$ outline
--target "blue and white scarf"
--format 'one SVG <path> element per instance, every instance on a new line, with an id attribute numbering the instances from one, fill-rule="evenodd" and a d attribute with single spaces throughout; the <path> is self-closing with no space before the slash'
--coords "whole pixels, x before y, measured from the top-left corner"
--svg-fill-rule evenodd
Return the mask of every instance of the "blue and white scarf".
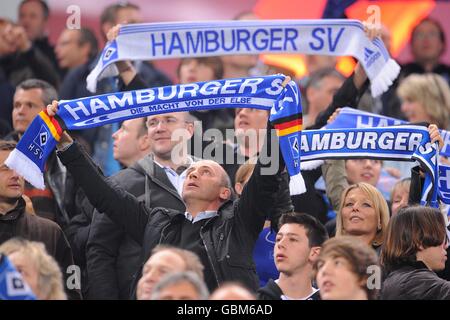
<path id="1" fill-rule="evenodd" d="M 385 127 L 387 126 L 404 125 L 408 123 L 406 121 L 358 110 L 353 108 L 345 107 L 339 113 L 335 120 L 326 126 L 327 129 L 362 128 Z M 438 188 L 438 195 L 440 200 L 447 204 L 450 204 L 450 167 L 441 164 L 437 161 L 429 161 L 428 169 L 432 168 L 434 172 L 433 176 L 426 175 L 424 188 L 425 193 L 431 187 L 431 183 Z M 445 156 L 450 156 L 450 132 L 444 130 L 440 130 L 440 133 L 444 141 L 444 145 L 440 153 Z M 432 201 L 436 202 L 436 193 L 434 193 Z M 427 160 L 431 154 L 423 155 Z M 423 165 L 425 161 L 418 161 Z M 426 200 L 422 197 L 422 203 Z"/>
<path id="2" fill-rule="evenodd" d="M 324 127 L 331 129 L 336 128 L 358 128 L 377 127 L 381 127 L 399 125 L 407 124 L 409 122 L 402 120 L 393 118 L 355 109 L 350 107 L 345 107 L 341 109 L 341 110 L 335 120 L 329 124 Z M 440 154 L 450 158 L 450 131 L 439 129 L 440 133 L 442 138 L 443 138 L 444 144 L 443 148 L 440 150 Z"/>
<path id="3" fill-rule="evenodd" d="M 363 26 L 359 20 L 331 19 L 325 20 L 266 20 L 230 21 L 151 23 L 125 25 L 120 28 L 118 37 L 106 45 L 96 66 L 87 78 L 87 87 L 90 91 L 95 92 L 97 81 L 102 77 L 118 75 L 114 62 L 124 60 L 150 60 L 172 58 L 215 56 L 243 54 L 286 53 L 315 54 L 337 56 L 353 56 L 361 63 L 371 82 L 371 92 L 375 97 L 386 91 L 400 72 L 400 67 L 389 55 L 382 41 L 378 37 L 371 42 L 365 34 Z"/>
<path id="4" fill-rule="evenodd" d="M 307 130 L 302 131 L 301 140 L 301 161 L 328 159 L 371 158 L 388 160 L 409 161 L 413 161 L 417 160 L 421 165 L 425 172 L 425 181 L 421 199 L 422 205 L 426 205 L 437 206 L 437 198 L 438 174 L 437 159 L 438 149 L 436 143 L 431 144 L 428 129 L 422 126 L 406 125 L 402 126 L 375 128 L 355 128 L 347 129 L 343 128 L 333 129 Z"/>
<path id="5" fill-rule="evenodd" d="M 302 125 L 302 114 L 300 94 L 298 86 L 283 75 L 261 77 L 229 79 L 178 85 L 116 93 L 107 94 L 71 100 L 59 100 L 59 109 L 56 117 L 49 117 L 44 110 L 34 119 L 16 147 L 5 162 L 7 166 L 15 170 L 37 188 L 44 188 L 43 172 L 46 159 L 53 151 L 63 129 L 76 130 L 85 129 L 123 120 L 171 112 L 206 110 L 222 108 L 252 108 L 270 110 L 270 120 L 277 130 L 280 142 L 281 151 L 291 178 L 290 187 L 291 194 L 299 194 L 305 191 L 304 181 L 300 173 L 300 163 L 299 144 Z"/>

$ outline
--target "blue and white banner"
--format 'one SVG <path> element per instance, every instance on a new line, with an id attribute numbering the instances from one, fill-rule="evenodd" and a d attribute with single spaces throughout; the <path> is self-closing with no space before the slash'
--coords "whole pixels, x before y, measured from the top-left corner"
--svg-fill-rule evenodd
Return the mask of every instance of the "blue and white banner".
<path id="1" fill-rule="evenodd" d="M 28 285 L 23 279 L 21 275 L 5 255 L 0 254 L 0 300 L 37 300 L 34 294 Z"/>
<path id="2" fill-rule="evenodd" d="M 87 78 L 87 87 L 91 92 L 95 92 L 97 81 L 103 77 L 118 75 L 114 62 L 124 60 L 149 60 L 174 58 L 214 56 L 244 54 L 283 53 L 292 53 L 339 56 L 353 56 L 361 63 L 371 82 L 372 95 L 377 96 L 386 91 L 398 75 L 400 71 L 400 67 L 389 55 L 381 39 L 377 38 L 372 41 L 367 38 L 362 24 L 359 20 L 335 19 L 324 20 L 259 20 L 237 21 L 181 22 L 133 24 L 121 26 L 118 37 L 114 41 L 107 43 L 96 66 Z"/>
<path id="3" fill-rule="evenodd" d="M 422 204 L 437 207 L 438 183 L 438 172 L 437 157 L 438 153 L 436 143 L 431 143 L 429 134 L 427 128 L 421 126 L 406 125 L 402 126 L 374 128 L 355 128 L 347 129 L 343 128 L 333 129 L 307 130 L 302 131 L 301 138 L 301 161 L 328 159 L 371 158 L 388 160 L 413 161 L 417 160 L 421 165 L 425 172 L 425 183 L 422 194 Z"/>
<path id="4" fill-rule="evenodd" d="M 446 204 L 450 205 L 450 166 L 446 165 L 439 164 L 439 174 L 438 178 L 439 194 L 439 199 Z"/>
<path id="5" fill-rule="evenodd" d="M 270 110 L 270 120 L 276 128 L 279 137 L 281 150 L 289 173 L 291 177 L 290 188 L 292 194 L 298 194 L 305 191 L 304 181 L 300 174 L 300 156 L 298 149 L 302 125 L 302 112 L 300 94 L 297 84 L 284 75 L 230 79 L 193 83 L 107 94 L 71 100 L 59 100 L 59 109 L 57 115 L 51 119 L 43 110 L 34 120 L 25 133 L 15 149 L 6 160 L 5 164 L 16 171 L 37 188 L 44 188 L 43 174 L 43 164 L 47 157 L 54 149 L 55 145 L 64 129 L 77 130 L 89 128 L 129 119 L 173 112 L 206 110 L 224 108 L 252 108 Z M 36 143 L 43 142 L 41 135 L 46 132 L 44 142 L 36 153 Z"/>
<path id="6" fill-rule="evenodd" d="M 400 125 L 408 124 L 408 122 L 406 121 L 359 110 L 349 107 L 343 107 L 334 121 L 326 125 L 325 128 L 331 129 L 344 128 L 361 128 L 382 127 Z M 440 154 L 447 157 L 450 157 L 450 131 L 440 129 L 440 134 L 444 142 L 444 147 L 440 150 Z"/>

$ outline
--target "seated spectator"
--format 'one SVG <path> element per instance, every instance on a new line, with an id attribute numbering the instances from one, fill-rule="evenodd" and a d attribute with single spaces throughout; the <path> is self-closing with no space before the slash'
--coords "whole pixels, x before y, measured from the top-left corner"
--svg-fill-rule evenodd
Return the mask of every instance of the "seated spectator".
<path id="1" fill-rule="evenodd" d="M 43 243 L 30 241 L 19 238 L 13 238 L 0 245 L 0 253 L 7 255 L 9 259 L 20 273 L 35 295 L 40 300 L 67 300 L 66 295 L 64 291 L 62 274 L 57 263 L 52 256 L 48 254 Z"/>
<path id="2" fill-rule="evenodd" d="M 381 264 L 386 275 L 381 292 L 381 299 L 392 300 L 403 299 L 407 300 L 450 299 L 450 282 L 436 276 L 435 271 L 443 270 L 445 266 L 448 243 L 444 219 L 440 211 L 430 207 L 415 206 L 403 209 L 393 216 L 387 230 L 385 243 L 381 253 Z"/>
<path id="3" fill-rule="evenodd" d="M 345 235 L 351 236 L 355 242 L 360 242 L 371 246 L 378 251 L 383 243 L 384 236 L 389 220 L 389 209 L 386 201 L 378 189 L 367 183 L 362 182 L 350 186 L 343 192 L 342 197 L 341 205 L 336 218 L 336 238 Z"/>
<path id="4" fill-rule="evenodd" d="M 172 273 L 165 276 L 157 283 L 152 293 L 151 300 L 207 300 L 209 295 L 208 289 L 202 279 L 195 273 L 188 271 L 184 272 Z"/>
<path id="5" fill-rule="evenodd" d="M 203 280 L 203 270 L 204 268 L 200 260 L 196 254 L 190 251 L 169 246 L 161 245 L 154 248 L 152 254 L 145 264 L 143 270 L 142 276 L 137 285 L 137 300 L 150 300 L 155 285 L 160 281 L 162 277 L 168 274 L 178 272 L 186 272 L 188 271 L 196 274 L 199 278 Z"/>
<path id="6" fill-rule="evenodd" d="M 347 237 L 340 237 L 331 239 L 325 242 L 318 258 L 314 266 L 316 273 L 316 280 L 320 291 L 320 295 L 323 300 L 372 300 L 377 298 L 378 289 L 368 287 L 368 279 L 369 275 L 368 270 L 369 267 L 378 265 L 376 252 L 364 243 L 356 242 L 351 238 Z"/>
<path id="7" fill-rule="evenodd" d="M 209 300 L 222 300 L 220 301 L 227 300 L 256 300 L 255 295 L 246 288 L 238 283 L 234 283 L 230 282 L 231 283 L 226 283 L 217 288 L 214 292 L 210 295 Z"/>

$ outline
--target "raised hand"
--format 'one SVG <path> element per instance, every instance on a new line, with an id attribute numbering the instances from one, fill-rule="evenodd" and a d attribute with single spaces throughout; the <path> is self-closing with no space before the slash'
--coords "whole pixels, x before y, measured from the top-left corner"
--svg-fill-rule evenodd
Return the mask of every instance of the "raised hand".
<path id="1" fill-rule="evenodd" d="M 438 125 L 432 124 L 428 126 L 428 130 L 430 137 L 432 143 L 438 142 L 439 146 L 439 150 L 440 148 L 441 150 L 444 145 L 444 143 L 437 126 Z"/>
<path id="2" fill-rule="evenodd" d="M 365 71 L 360 62 L 358 62 L 355 68 L 355 71 L 353 81 L 356 87 L 359 89 L 363 86 L 364 82 L 367 80 L 367 76 Z M 382 32 L 381 25 L 370 23 L 362 22 L 364 26 L 364 30 L 367 36 L 371 41 L 376 37 L 380 37 Z"/>
<path id="3" fill-rule="evenodd" d="M 107 40 L 110 42 L 116 39 L 119 33 L 119 32 L 121 25 L 122 24 L 118 24 L 113 27 L 107 32 Z"/>
<path id="4" fill-rule="evenodd" d="M 328 124 L 332 123 L 336 118 L 339 114 L 341 110 L 341 108 L 337 108 L 334 112 L 329 118 L 327 121 Z"/>
<path id="5" fill-rule="evenodd" d="M 57 145 L 57 149 L 61 150 L 73 143 L 73 140 L 69 134 L 65 131 L 61 134 L 61 138 L 58 142 Z M 54 100 L 53 100 L 52 104 L 47 105 L 47 112 L 50 117 L 51 117 L 55 116 L 57 112 L 59 107 L 58 105 L 58 101 Z"/>

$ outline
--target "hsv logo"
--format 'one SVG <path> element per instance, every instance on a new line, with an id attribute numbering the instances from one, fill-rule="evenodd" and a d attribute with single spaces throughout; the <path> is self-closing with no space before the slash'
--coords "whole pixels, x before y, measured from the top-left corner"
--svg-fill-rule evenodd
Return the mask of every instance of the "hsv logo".
<path id="1" fill-rule="evenodd" d="M 48 137 L 48 136 L 47 132 L 42 132 L 41 134 L 40 132 L 39 138 L 40 146 L 42 147 L 47 143 Z"/>
<path id="2" fill-rule="evenodd" d="M 292 155 L 294 159 L 297 158 L 299 158 L 299 150 L 300 152 L 299 144 L 297 136 L 291 136 L 290 138 L 289 136 L 289 141 L 291 148 Z"/>
<path id="3" fill-rule="evenodd" d="M 103 60 L 109 60 L 109 59 L 111 56 L 116 50 L 113 48 L 108 48 L 104 55 Z"/>
<path id="4" fill-rule="evenodd" d="M 116 41 L 114 41 L 107 46 L 109 47 L 105 47 L 105 49 L 104 53 L 102 57 L 102 62 L 107 62 L 107 61 L 112 59 L 116 59 L 118 55 L 117 52 L 117 45 Z"/>

